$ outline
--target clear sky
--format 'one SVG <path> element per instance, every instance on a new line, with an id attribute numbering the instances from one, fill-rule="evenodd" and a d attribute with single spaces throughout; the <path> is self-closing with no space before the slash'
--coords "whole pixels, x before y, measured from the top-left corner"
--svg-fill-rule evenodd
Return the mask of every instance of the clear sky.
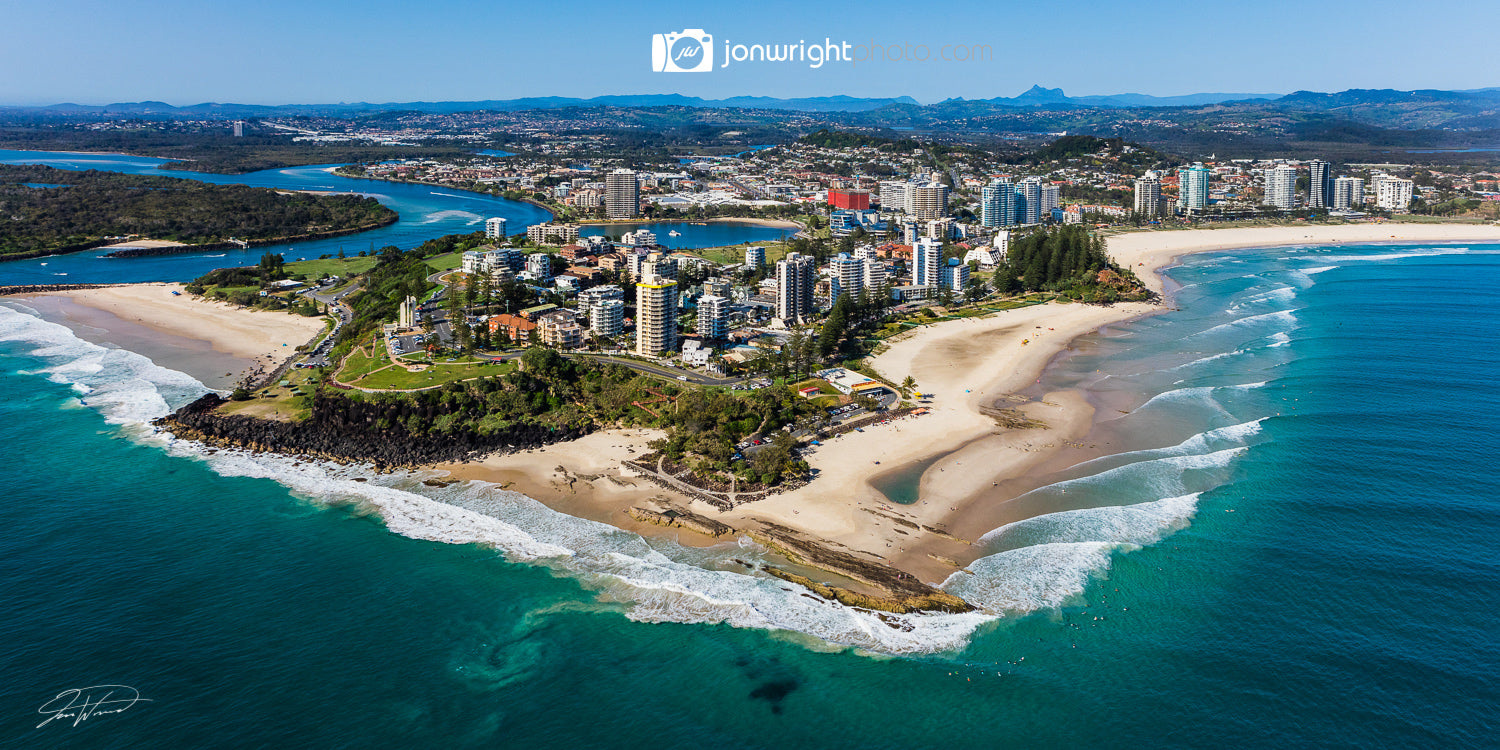
<path id="1" fill-rule="evenodd" d="M 514 2 L 459 0 L 0 0 L 0 104 L 102 103 L 155 100 L 181 105 L 210 101 L 267 104 L 289 103 L 434 101 L 674 92 L 711 98 L 734 96 L 911 96 L 925 103 L 953 97 L 1013 96 L 1036 83 L 1078 95 L 1134 92 L 1161 95 L 1207 92 L 1262 93 L 1358 88 L 1473 88 L 1500 86 L 1500 7 L 1491 0 L 1266 0 L 1246 2 L 1156 0 L 1051 2 L 908 0 L 759 0 L 752 2 Z M 744 61 L 720 68 L 730 44 L 822 42 L 824 38 L 919 56 L 924 48 L 929 59 L 824 64 Z M 710 73 L 659 73 L 652 70 L 651 35 L 699 27 L 713 36 L 715 70 Z M 944 46 L 976 58 L 966 62 L 938 60 Z"/>

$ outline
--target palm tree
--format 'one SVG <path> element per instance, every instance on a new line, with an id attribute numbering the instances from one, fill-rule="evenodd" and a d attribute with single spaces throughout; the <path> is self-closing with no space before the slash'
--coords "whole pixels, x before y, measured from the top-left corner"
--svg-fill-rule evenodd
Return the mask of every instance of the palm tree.
<path id="1" fill-rule="evenodd" d="M 904 398 L 909 398 L 912 391 L 916 390 L 916 384 L 913 377 L 907 376 L 900 385 L 901 395 Z"/>

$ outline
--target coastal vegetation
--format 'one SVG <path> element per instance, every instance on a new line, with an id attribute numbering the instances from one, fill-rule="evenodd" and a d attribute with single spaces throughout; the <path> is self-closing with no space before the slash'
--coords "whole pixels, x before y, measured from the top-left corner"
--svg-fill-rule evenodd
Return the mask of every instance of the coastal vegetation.
<path id="1" fill-rule="evenodd" d="M 0 252 L 0 258 L 32 257 L 98 247 L 110 238 L 134 235 L 192 244 L 218 243 L 233 239 L 252 241 L 315 234 L 333 234 L 394 222 L 396 214 L 372 198 L 348 195 L 287 194 L 266 188 L 213 184 L 168 177 L 141 176 L 95 171 L 67 171 L 44 166 L 0 165 Z"/>
<path id="2" fill-rule="evenodd" d="M 1062 296 L 1081 301 L 1102 303 L 1145 300 L 1151 295 L 1131 269 L 1118 266 L 1105 252 L 1103 237 L 1079 225 L 1068 225 L 1035 232 L 1012 242 L 1006 256 L 993 273 L 993 285 L 997 291 L 1006 294 L 1041 291 L 1055 292 Z"/>

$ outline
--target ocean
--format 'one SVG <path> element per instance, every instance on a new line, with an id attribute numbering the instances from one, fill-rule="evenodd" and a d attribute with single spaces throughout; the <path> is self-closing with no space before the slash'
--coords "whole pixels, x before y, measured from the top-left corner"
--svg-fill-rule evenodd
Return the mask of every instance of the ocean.
<path id="1" fill-rule="evenodd" d="M 473 483 L 435 489 L 410 476 L 201 449 L 152 433 L 141 424 L 204 391 L 194 378 L 34 317 L 22 302 L 0 304 L 0 424 L 5 425 L 0 589 L 1 747 L 309 746 L 314 747 L 1020 747 L 1065 745 L 1487 747 L 1499 720 L 1497 626 L 1484 598 L 1500 577 L 1496 423 L 1494 330 L 1500 245 L 1294 247 L 1195 254 L 1167 273 L 1176 310 L 1086 335 L 1050 369 L 1036 389 L 1082 388 L 1101 416 L 1085 442 L 1103 447 L 1082 462 L 1059 460 L 1004 490 L 1021 519 L 984 535 L 984 556 L 943 585 L 985 607 L 982 613 L 878 619 L 747 573 L 733 561 L 763 559 L 751 544 L 695 550 L 561 515 L 524 496 Z M 149 701 L 78 723 L 36 712 L 62 691 L 100 685 L 129 686 Z"/>

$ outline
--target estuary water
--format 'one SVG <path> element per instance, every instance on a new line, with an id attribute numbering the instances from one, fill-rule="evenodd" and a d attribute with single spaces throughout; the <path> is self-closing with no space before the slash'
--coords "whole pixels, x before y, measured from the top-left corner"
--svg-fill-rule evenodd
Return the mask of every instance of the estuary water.
<path id="1" fill-rule="evenodd" d="M 41 164 L 65 170 L 96 170 L 191 179 L 217 184 L 240 184 L 284 190 L 302 190 L 356 193 L 373 197 L 401 215 L 395 224 L 358 234 L 313 241 L 250 248 L 246 250 L 220 249 L 196 254 L 101 260 L 108 251 L 96 250 L 31 260 L 0 262 L 0 284 L 112 283 L 189 280 L 217 268 L 255 264 L 265 252 L 283 253 L 288 260 L 316 258 L 325 254 L 370 252 L 391 244 L 406 250 L 443 235 L 483 231 L 485 218 L 506 217 L 508 233 L 520 233 L 529 225 L 551 221 L 551 213 L 530 204 L 451 188 L 344 177 L 330 171 L 338 165 L 317 165 L 267 170 L 240 175 L 224 175 L 157 168 L 170 160 L 113 154 L 0 150 L 0 164 Z M 656 230 L 661 244 L 678 250 L 775 240 L 792 234 L 795 230 L 739 224 L 642 223 L 639 227 Z M 669 231 L 677 231 L 681 236 L 669 237 Z"/>
<path id="2" fill-rule="evenodd" d="M 1080 387 L 1105 415 L 1088 440 L 1110 443 L 1111 451 L 1012 488 L 1009 504 L 1050 509 L 985 534 L 983 556 L 943 585 L 983 606 L 981 613 L 882 618 L 816 599 L 734 563 L 762 559 L 753 545 L 694 550 L 554 513 L 527 497 L 474 483 L 431 489 L 421 478 L 204 449 L 149 432 L 142 423 L 204 392 L 203 384 L 130 352 L 85 341 L 12 301 L 0 307 L 0 421 L 5 425 L 0 588 L 1 745 L 88 747 L 293 746 L 336 747 L 1023 747 L 1086 743 L 1107 746 L 1487 746 L 1497 722 L 1497 626 L 1486 600 L 1499 581 L 1494 375 L 1500 356 L 1494 337 L 1500 245 L 1284 248 L 1199 254 L 1168 273 L 1179 310 L 1110 328 L 1083 339 L 1045 375 L 1041 388 Z M 75 724 L 34 713 L 62 690 L 127 685 L 151 701 Z"/>

